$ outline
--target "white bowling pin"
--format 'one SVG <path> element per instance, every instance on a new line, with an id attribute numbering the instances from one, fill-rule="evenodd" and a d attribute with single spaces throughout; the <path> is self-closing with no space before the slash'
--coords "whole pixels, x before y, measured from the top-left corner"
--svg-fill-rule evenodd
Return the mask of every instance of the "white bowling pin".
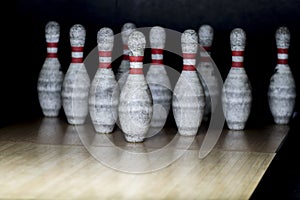
<path id="1" fill-rule="evenodd" d="M 223 110 L 227 124 L 228 128 L 232 130 L 243 130 L 250 114 L 252 101 L 252 92 L 251 85 L 245 70 L 244 65 L 244 53 L 246 42 L 246 33 L 240 28 L 235 28 L 230 35 L 230 40 L 232 55 L 232 65 L 230 70 L 225 80 L 222 90 L 222 102 Z"/>
<path id="2" fill-rule="evenodd" d="M 111 63 L 111 58 L 114 41 L 114 33 L 110 28 L 104 27 L 99 30 L 97 34 L 97 38 L 99 58 L 99 65 L 91 84 L 89 98 L 89 111 L 92 122 L 96 132 L 101 133 L 111 133 L 115 125 L 117 118 L 117 107 L 119 99 L 119 87 L 114 74 L 112 70 Z"/>
<path id="3" fill-rule="evenodd" d="M 150 129 L 147 136 L 151 136 L 159 132 L 164 126 L 166 122 L 169 112 L 171 104 L 172 93 L 171 92 L 171 84 L 164 65 L 163 64 L 163 50 L 165 46 L 166 34 L 164 28 L 157 26 L 150 29 L 150 35 L 151 55 L 152 61 L 149 68 L 146 77 L 147 82 L 151 91 L 153 102 L 153 116 L 152 116 Z"/>
<path id="4" fill-rule="evenodd" d="M 59 38 L 60 34 L 60 27 L 58 23 L 54 21 L 51 21 L 46 24 L 45 30 L 45 34 L 47 45 L 47 56 L 45 60 L 41 70 L 39 74 L 37 86 L 39 102 L 42 109 L 43 115 L 47 117 L 57 117 L 62 106 L 61 97 L 62 84 L 64 76 L 63 72 L 61 70 L 61 65 L 57 55 Z"/>
<path id="5" fill-rule="evenodd" d="M 173 93 L 172 105 L 174 118 L 178 129 L 179 134 L 183 136 L 194 136 L 197 134 L 198 130 L 201 125 L 204 111 L 205 101 L 205 97 L 204 90 L 202 86 L 195 66 L 196 62 L 196 55 L 198 47 L 198 37 L 196 31 L 189 29 L 185 30 L 181 37 L 181 44 L 183 56 L 183 68 L 178 80 L 175 86 Z"/>
<path id="6" fill-rule="evenodd" d="M 71 53 L 72 59 L 64 79 L 63 84 L 62 93 L 63 107 L 69 124 L 77 125 L 84 124 L 88 113 L 88 100 L 90 84 L 90 79 L 84 64 L 83 61 L 83 51 L 85 42 L 86 32 L 85 28 L 80 24 L 76 24 L 71 27 L 70 31 L 70 35 Z"/>
<path id="7" fill-rule="evenodd" d="M 205 121 L 209 120 L 210 115 L 213 108 L 212 107 L 211 99 L 214 99 L 216 101 L 220 93 L 219 90 L 217 78 L 216 79 L 214 65 L 210 56 L 211 54 L 211 48 L 213 40 L 214 32 L 213 28 L 209 25 L 206 24 L 199 27 L 198 33 L 199 39 L 199 43 L 202 48 L 200 50 L 200 62 L 198 65 L 198 70 L 200 78 L 200 80 L 204 89 L 206 101 L 205 99 L 205 107 L 203 119 Z"/>
<path id="8" fill-rule="evenodd" d="M 269 106 L 275 123 L 278 124 L 288 124 L 293 113 L 295 104 L 296 92 L 296 88 L 294 78 L 292 72 L 288 63 L 288 51 L 290 43 L 290 33 L 287 27 L 279 27 L 277 30 L 275 35 L 278 55 L 277 53 L 278 58 L 276 68 L 275 66 L 275 71 L 270 80 L 270 83 L 268 93 Z"/>
<path id="9" fill-rule="evenodd" d="M 136 28 L 135 24 L 128 22 L 129 23 L 125 23 L 122 27 L 121 34 L 123 45 L 123 57 L 120 65 L 116 73 L 116 80 L 118 81 L 120 89 L 122 89 L 124 85 L 128 75 L 130 66 L 129 59 L 129 54 L 130 50 L 128 48 L 128 40 L 129 36 Z"/>
<path id="10" fill-rule="evenodd" d="M 124 133 L 126 141 L 131 142 L 143 142 L 148 131 L 150 127 L 150 124 L 153 112 L 152 105 L 153 107 L 153 102 L 150 90 L 143 73 L 143 60 L 144 52 L 146 41 L 145 37 L 143 33 L 139 31 L 135 31 L 130 34 L 128 41 L 128 46 L 130 50 L 130 67 L 129 74 L 126 81 L 120 94 L 119 105 L 118 109 L 119 113 L 119 119 L 122 130 Z"/>

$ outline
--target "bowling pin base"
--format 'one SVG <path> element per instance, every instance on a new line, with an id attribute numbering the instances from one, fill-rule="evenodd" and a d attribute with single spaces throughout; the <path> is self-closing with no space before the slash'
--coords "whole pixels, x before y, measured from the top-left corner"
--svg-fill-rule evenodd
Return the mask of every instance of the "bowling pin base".
<path id="1" fill-rule="evenodd" d="M 283 125 L 289 124 L 290 118 L 288 117 L 274 117 L 274 121 L 276 124 Z"/>
<path id="2" fill-rule="evenodd" d="M 230 130 L 243 130 L 245 127 L 245 123 L 239 122 L 234 122 L 228 123 L 227 121 L 227 125 Z"/>
<path id="3" fill-rule="evenodd" d="M 181 136 L 196 136 L 198 131 L 198 129 L 189 130 L 185 130 L 179 129 L 178 132 Z"/>
<path id="4" fill-rule="evenodd" d="M 49 118 L 58 117 L 59 113 L 59 109 L 58 111 L 56 110 L 50 110 L 52 111 L 48 110 L 50 111 L 43 111 L 43 115 L 46 117 L 51 117 Z"/>
<path id="5" fill-rule="evenodd" d="M 81 125 L 85 123 L 85 118 L 81 119 L 79 118 L 68 118 L 67 120 L 69 124 L 74 125 Z"/>
<path id="6" fill-rule="evenodd" d="M 124 135 L 127 142 L 135 143 L 139 143 L 143 142 L 145 137 L 143 137 L 139 135 L 130 135 L 125 133 Z"/>
<path id="7" fill-rule="evenodd" d="M 113 132 L 114 126 L 115 125 L 104 125 L 94 124 L 95 131 L 98 133 L 103 134 L 108 134 Z"/>

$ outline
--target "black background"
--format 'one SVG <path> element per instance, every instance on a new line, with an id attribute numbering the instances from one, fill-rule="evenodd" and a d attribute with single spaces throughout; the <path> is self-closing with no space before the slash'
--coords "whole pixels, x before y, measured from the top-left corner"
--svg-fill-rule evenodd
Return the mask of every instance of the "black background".
<path id="1" fill-rule="evenodd" d="M 158 25 L 170 29 L 182 32 L 186 29 L 193 29 L 197 31 L 202 24 L 210 24 L 214 29 L 214 40 L 212 48 L 212 56 L 223 78 L 225 79 L 231 65 L 231 56 L 229 38 L 231 30 L 238 27 L 245 30 L 247 37 L 247 42 L 245 52 L 245 67 L 253 89 L 253 103 L 248 125 L 255 125 L 273 122 L 267 102 L 267 92 L 269 81 L 276 64 L 276 55 L 275 32 L 279 26 L 287 26 L 291 34 L 291 42 L 289 52 L 289 64 L 294 75 L 297 89 L 299 95 L 300 61 L 300 5 L 300 0 L 241 0 L 237 1 L 213 0 L 111 0 L 43 0 L 20 0 L 10 2 L 12 7 L 3 7 L 3 11 L 7 9 L 7 13 L 2 18 L 3 52 L 1 79 L 1 108 L 0 125 L 2 126 L 22 120 L 42 116 L 38 101 L 36 87 L 38 75 L 46 56 L 46 47 L 44 31 L 46 23 L 51 20 L 57 21 L 61 27 L 61 32 L 58 55 L 64 72 L 68 69 L 70 58 L 69 30 L 72 25 L 79 23 L 85 26 L 87 33 L 85 49 L 85 56 L 96 46 L 96 34 L 99 29 L 106 26 L 112 28 L 115 33 L 119 33 L 123 24 L 127 22 L 133 22 L 139 27 L 149 27 Z M 177 70 L 181 70 L 181 59 L 171 59 L 166 61 Z M 299 112 L 299 99 L 298 95 L 295 111 Z M 294 121 L 296 129 L 297 125 Z"/>

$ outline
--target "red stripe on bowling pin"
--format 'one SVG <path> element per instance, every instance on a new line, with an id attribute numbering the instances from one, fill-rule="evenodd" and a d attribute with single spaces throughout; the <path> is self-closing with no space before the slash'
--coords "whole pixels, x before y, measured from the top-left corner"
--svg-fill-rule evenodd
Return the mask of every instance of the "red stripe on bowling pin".
<path id="1" fill-rule="evenodd" d="M 195 57 L 196 59 L 196 54 L 192 53 L 183 53 L 183 71 L 196 71 L 196 67 L 195 66 L 196 62 Z"/>
<path id="2" fill-rule="evenodd" d="M 59 43 L 54 42 L 56 43 L 52 43 L 48 42 L 47 45 L 47 58 L 57 58 L 58 44 Z"/>
<path id="3" fill-rule="evenodd" d="M 111 60 L 112 52 L 110 51 L 98 51 L 99 59 L 99 68 L 111 68 Z"/>
<path id="4" fill-rule="evenodd" d="M 204 46 L 200 47 L 200 62 L 209 62 L 210 64 L 211 60 L 210 57 L 210 53 L 211 47 L 209 46 Z M 202 50 L 204 49 L 205 51 Z"/>
<path id="5" fill-rule="evenodd" d="M 83 63 L 83 47 L 71 47 L 72 55 L 71 63 Z"/>
<path id="6" fill-rule="evenodd" d="M 232 51 L 232 67 L 242 68 L 243 67 L 244 57 L 244 51 Z"/>
<path id="7" fill-rule="evenodd" d="M 141 56 L 129 56 L 130 63 L 130 67 L 129 74 L 143 74 L 143 58 L 145 57 Z"/>
<path id="8" fill-rule="evenodd" d="M 163 63 L 163 49 L 156 49 L 152 48 L 151 51 L 151 57 L 152 61 L 151 64 L 154 65 L 162 65 Z"/>
<path id="9" fill-rule="evenodd" d="M 277 51 L 277 55 L 278 61 L 277 59 L 277 64 L 288 64 L 288 49 L 284 48 L 278 48 Z"/>

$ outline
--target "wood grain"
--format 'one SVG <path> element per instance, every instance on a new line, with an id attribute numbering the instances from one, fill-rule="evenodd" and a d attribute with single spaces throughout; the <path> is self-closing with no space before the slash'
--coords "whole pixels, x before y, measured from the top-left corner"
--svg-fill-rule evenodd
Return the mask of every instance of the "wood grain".
<path id="1" fill-rule="evenodd" d="M 163 169 L 141 174 L 126 173 L 107 167 L 90 154 L 82 144 L 75 128 L 64 121 L 56 118 L 43 118 L 30 122 L 14 125 L 0 129 L 0 198 L 9 199 L 145 199 L 249 199 L 275 155 L 288 132 L 288 126 L 271 125 L 257 129 L 234 132 L 224 130 L 219 141 L 211 153 L 201 161 L 198 156 L 203 135 L 199 134 L 188 150 L 179 159 Z M 115 156 L 120 160 L 125 159 L 125 162 L 134 163 L 138 162 L 133 156 L 129 159 L 113 153 L 115 144 L 127 150 L 143 150 L 149 151 L 159 148 L 174 137 L 169 129 L 163 134 L 159 134 L 145 142 L 142 148 L 133 149 L 133 145 L 127 144 L 118 129 L 109 137 L 113 144 L 104 146 L 99 143 L 101 148 L 105 148 L 108 156 Z"/>

